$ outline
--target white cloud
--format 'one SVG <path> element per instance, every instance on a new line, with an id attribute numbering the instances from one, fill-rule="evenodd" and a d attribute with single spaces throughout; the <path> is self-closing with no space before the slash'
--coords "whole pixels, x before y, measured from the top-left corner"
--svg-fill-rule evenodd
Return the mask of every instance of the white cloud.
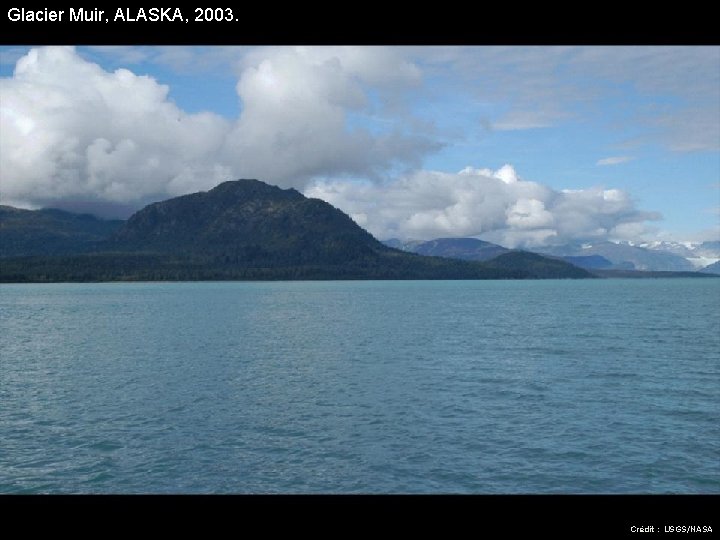
<path id="1" fill-rule="evenodd" d="M 72 47 L 50 47 L 32 50 L 18 61 L 13 77 L 0 79 L 0 194 L 4 203 L 28 206 L 64 206 L 96 202 L 107 212 L 108 203 L 126 211 L 154 200 L 205 189 L 232 178 L 257 178 L 286 187 L 304 187 L 312 177 L 350 174 L 371 177 L 394 167 L 418 165 L 424 154 L 438 148 L 438 144 L 422 136 L 408 135 L 402 123 L 390 121 L 387 131 L 380 133 L 348 127 L 348 113 L 361 115 L 372 108 L 368 96 L 369 88 L 379 93 L 419 83 L 420 71 L 388 48 L 261 48 L 246 57 L 237 89 L 243 107 L 239 119 L 232 121 L 211 113 L 186 114 L 168 98 L 169 89 L 152 78 L 121 69 L 111 73 L 82 58 Z M 133 50 L 122 50 L 115 53 L 132 57 Z"/>
<path id="2" fill-rule="evenodd" d="M 639 211 L 626 193 L 620 190 L 596 188 L 591 189 L 557 191 L 541 184 L 521 179 L 510 165 L 497 170 L 467 168 L 457 174 L 429 171 L 418 171 L 387 185 L 345 181 L 318 182 L 304 192 L 308 196 L 323 199 L 350 214 L 378 238 L 429 239 L 440 237 L 477 236 L 511 247 L 562 243 L 584 239 L 621 239 L 634 238 L 648 231 L 647 221 L 661 218 L 658 214 Z"/>
<path id="3" fill-rule="evenodd" d="M 109 73 L 77 56 L 72 48 L 53 48 L 33 49 L 18 62 L 13 78 L 0 80 L 0 171 L 2 200 L 8 204 L 46 205 L 66 201 L 101 201 L 123 205 L 140 202 L 158 195 L 176 195 L 182 193 L 182 178 L 191 172 L 196 181 L 194 187 L 206 188 L 226 178 L 218 153 L 230 126 L 221 117 L 207 113 L 187 115 L 167 99 L 168 88 L 147 77 L 137 76 L 125 69 Z"/>
<path id="4" fill-rule="evenodd" d="M 265 48 L 246 57 L 246 67 L 238 84 L 238 93 L 244 104 L 243 113 L 227 141 L 227 154 L 236 156 L 235 165 L 247 175 L 301 188 L 312 176 L 353 175 L 373 176 L 398 164 L 419 165 L 424 154 L 439 148 L 438 144 L 421 136 L 405 134 L 401 126 L 391 126 L 386 133 L 372 134 L 363 128 L 347 129 L 347 112 L 360 112 L 371 108 L 365 88 L 369 84 L 376 90 L 418 84 L 420 75 L 418 69 L 406 62 L 391 49 L 375 48 Z"/>
<path id="5" fill-rule="evenodd" d="M 209 188 L 229 178 L 254 177 L 285 187 L 293 186 L 334 203 L 378 236 L 429 237 L 479 234 L 511 246 L 568 240 L 577 237 L 618 239 L 644 231 L 653 214 L 639 212 L 624 191 L 596 189 L 558 191 L 520 178 L 510 165 L 497 171 L 468 168 L 458 174 L 424 171 L 397 173 L 421 167 L 423 158 L 441 146 L 436 138 L 443 128 L 433 125 L 452 102 L 450 118 L 478 112 L 494 130 L 517 130 L 554 126 L 559 120 L 602 110 L 600 96 L 611 96 L 618 84 L 632 87 L 645 105 L 623 109 L 617 122 L 635 122 L 646 130 L 643 142 L 660 142 L 675 152 L 718 148 L 718 85 L 720 48 L 578 48 L 570 47 L 396 48 L 374 47 L 149 48 L 95 48 L 82 54 L 92 57 L 111 55 L 115 62 L 161 65 L 183 74 L 214 70 L 238 75 L 237 93 L 242 113 L 236 120 L 209 113 L 187 114 L 169 98 L 168 88 L 151 78 L 122 69 L 109 73 L 68 47 L 12 50 L 0 59 L 13 62 L 22 51 L 14 76 L 0 80 L 0 194 L 3 204 L 67 206 L 85 201 L 112 214 L 112 206 L 127 212 L 153 200 Z M 597 165 L 617 164 L 632 159 L 624 156 L 601 159 Z M 418 98 L 429 104 L 417 119 Z M 473 100 L 485 105 L 467 112 Z M 398 174 L 399 181 L 387 184 L 386 178 Z M 655 98 L 665 106 L 649 107 Z"/>
<path id="6" fill-rule="evenodd" d="M 607 166 L 616 165 L 632 161 L 635 157 L 627 156 L 619 156 L 615 157 L 610 157 L 598 160 L 596 164 L 598 166 Z"/>

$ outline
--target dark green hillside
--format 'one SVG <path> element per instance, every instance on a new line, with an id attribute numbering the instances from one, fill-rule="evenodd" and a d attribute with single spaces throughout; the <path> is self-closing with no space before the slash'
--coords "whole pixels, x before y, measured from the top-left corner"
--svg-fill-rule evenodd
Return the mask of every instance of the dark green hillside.
<path id="1" fill-rule="evenodd" d="M 533 259 L 496 259 L 490 263 L 475 262 L 417 255 L 386 247 L 360 227 L 347 215 L 323 201 L 307 198 L 295 190 L 285 190 L 254 180 L 240 180 L 224 183 L 209 191 L 184 196 L 153 204 L 139 211 L 106 239 L 82 245 L 75 251 L 60 252 L 53 256 L 7 257 L 0 263 L 0 281 L 21 282 L 148 280 L 264 280 L 313 279 L 514 279 L 556 277 L 591 277 L 588 273 L 569 264 L 535 255 Z"/>
<path id="2" fill-rule="evenodd" d="M 55 209 L 47 209 L 34 211 L 19 209 L 7 206 L 0 206 L 0 257 L 14 257 L 32 255 L 50 255 L 87 252 L 97 249 L 98 243 L 106 239 L 124 223 L 121 221 L 106 221 L 87 214 L 77 214 Z"/>
<path id="3" fill-rule="evenodd" d="M 487 262 L 486 265 L 495 268 L 506 271 L 522 271 L 527 277 L 537 279 L 565 279 L 569 278 L 573 279 L 593 277 L 588 271 L 560 260 L 548 258 L 534 253 L 522 251 L 514 251 L 499 256 Z"/>
<path id="4" fill-rule="evenodd" d="M 285 190 L 254 180 L 241 180 L 222 184 L 208 192 L 184 196 L 151 205 L 132 216 L 113 238 L 108 247 L 114 251 L 151 251 L 161 253 L 196 254 L 206 256 L 222 264 L 289 266 L 301 264 L 328 265 L 342 264 L 372 256 L 387 249 L 342 212 L 322 201 L 305 197 L 295 190 Z"/>

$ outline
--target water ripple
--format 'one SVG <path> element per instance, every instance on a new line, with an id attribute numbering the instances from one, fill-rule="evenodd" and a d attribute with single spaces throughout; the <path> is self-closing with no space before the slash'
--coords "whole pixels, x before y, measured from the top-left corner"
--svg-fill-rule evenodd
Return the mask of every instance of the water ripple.
<path id="1" fill-rule="evenodd" d="M 2 285 L 0 297 L 0 493 L 720 493 L 720 383 L 720 285 L 717 280 L 596 280 L 584 282 L 385 282 L 105 284 L 89 285 Z"/>

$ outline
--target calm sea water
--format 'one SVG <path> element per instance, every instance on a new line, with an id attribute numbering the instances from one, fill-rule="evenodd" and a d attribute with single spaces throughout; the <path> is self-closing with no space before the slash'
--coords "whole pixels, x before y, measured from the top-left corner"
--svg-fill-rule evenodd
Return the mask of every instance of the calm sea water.
<path id="1" fill-rule="evenodd" d="M 720 280 L 665 280 L 69 284 L 0 286 L 0 493 L 720 493 Z"/>

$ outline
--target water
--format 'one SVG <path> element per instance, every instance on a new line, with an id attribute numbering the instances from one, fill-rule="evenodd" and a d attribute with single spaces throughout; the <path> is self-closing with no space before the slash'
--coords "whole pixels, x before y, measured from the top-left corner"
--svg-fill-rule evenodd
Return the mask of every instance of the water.
<path id="1" fill-rule="evenodd" d="M 666 280 L 71 284 L 0 285 L 0 493 L 720 493 L 720 280 Z"/>

